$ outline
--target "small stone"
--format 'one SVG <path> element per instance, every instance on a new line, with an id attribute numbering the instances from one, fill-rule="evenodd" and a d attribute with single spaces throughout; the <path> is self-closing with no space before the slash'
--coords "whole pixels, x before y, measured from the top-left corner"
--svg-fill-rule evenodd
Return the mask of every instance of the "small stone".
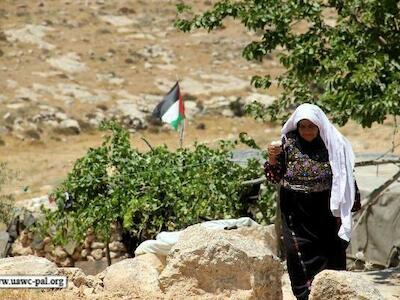
<path id="1" fill-rule="evenodd" d="M 101 249 L 105 248 L 105 244 L 101 242 L 93 242 L 91 246 L 92 249 Z"/>
<path id="2" fill-rule="evenodd" d="M 44 243 L 39 234 L 35 234 L 31 244 L 31 247 L 36 250 L 42 250 L 44 246 Z"/>
<path id="3" fill-rule="evenodd" d="M 84 249 L 80 252 L 82 253 L 80 254 L 82 258 L 86 258 L 88 256 L 89 252 L 89 250 L 88 249 Z"/>
<path id="4" fill-rule="evenodd" d="M 61 246 L 57 246 L 53 251 L 52 254 L 57 257 L 61 259 L 63 259 L 67 257 L 68 255 L 65 251 Z"/>
<path id="5" fill-rule="evenodd" d="M 80 133 L 81 131 L 80 125 L 79 124 L 77 120 L 69 119 L 61 121 L 56 131 L 59 133 L 61 133 L 67 135 L 76 135 Z"/>
<path id="6" fill-rule="evenodd" d="M 21 243 L 17 241 L 12 245 L 11 254 L 14 256 L 20 256 L 33 255 L 33 250 L 29 247 L 23 247 Z"/>
<path id="7" fill-rule="evenodd" d="M 91 247 L 91 242 L 89 242 L 89 241 L 85 239 L 84 244 L 83 242 L 83 247 L 87 249 L 90 249 Z"/>
<path id="8" fill-rule="evenodd" d="M 118 241 L 122 241 L 122 235 L 119 233 L 113 233 L 110 238 L 110 241 L 113 242 Z"/>
<path id="9" fill-rule="evenodd" d="M 93 294 L 94 290 L 94 288 L 84 287 L 83 289 L 83 293 L 85 296 L 89 296 Z"/>
<path id="10" fill-rule="evenodd" d="M 59 262 L 59 265 L 63 267 L 70 267 L 74 266 L 73 260 L 69 257 L 66 257 L 65 259 Z"/>
<path id="11" fill-rule="evenodd" d="M 86 274 L 85 274 L 81 268 L 75 267 L 72 268 L 70 267 L 66 268 L 58 268 L 60 275 L 66 275 L 68 278 L 68 282 L 73 282 L 73 284 L 77 287 L 79 287 L 83 285 L 91 287 L 90 286 L 90 282 L 88 282 Z"/>
<path id="12" fill-rule="evenodd" d="M 25 230 L 21 232 L 19 239 L 20 239 L 20 242 L 24 248 L 25 247 L 28 245 L 29 241 L 28 232 Z"/>
<path id="13" fill-rule="evenodd" d="M 72 255 L 75 251 L 76 246 L 77 248 L 77 243 L 75 241 L 71 240 L 64 246 L 64 249 L 68 255 Z"/>
<path id="14" fill-rule="evenodd" d="M 87 258 L 88 261 L 93 261 L 91 262 L 96 261 L 94 257 L 90 255 L 88 255 Z"/>
<path id="15" fill-rule="evenodd" d="M 234 115 L 233 111 L 229 109 L 226 109 L 222 110 L 221 114 L 226 117 L 233 117 Z"/>
<path id="16" fill-rule="evenodd" d="M 48 244 L 45 244 L 44 249 L 45 252 L 50 253 L 54 250 L 54 245 L 50 243 L 46 243 Z"/>
<path id="17" fill-rule="evenodd" d="M 75 261 L 77 261 L 81 259 L 81 252 L 82 252 L 80 248 L 77 248 L 72 255 L 72 259 Z"/>
<path id="18" fill-rule="evenodd" d="M 103 250 L 101 249 L 96 249 L 91 252 L 92 257 L 96 260 L 100 260 L 103 256 Z"/>
<path id="19" fill-rule="evenodd" d="M 88 233 L 88 234 L 85 239 L 84 242 L 84 248 L 91 248 L 91 245 L 92 243 L 95 239 L 95 235 L 92 233 Z"/>
<path id="20" fill-rule="evenodd" d="M 58 259 L 51 254 L 51 253 L 46 253 L 45 256 L 46 259 L 50 261 L 54 262 Z"/>
<path id="21" fill-rule="evenodd" d="M 119 252 L 126 251 L 125 245 L 121 242 L 116 241 L 111 243 L 110 242 L 109 247 L 110 251 Z"/>
<path id="22" fill-rule="evenodd" d="M 44 257 L 45 257 L 46 253 L 44 250 L 35 250 L 34 253 L 35 256 Z"/>
<path id="23" fill-rule="evenodd" d="M 65 113 L 61 112 L 56 112 L 58 113 L 55 113 L 56 120 L 57 119 L 60 121 L 67 120 L 68 118 L 68 117 Z"/>

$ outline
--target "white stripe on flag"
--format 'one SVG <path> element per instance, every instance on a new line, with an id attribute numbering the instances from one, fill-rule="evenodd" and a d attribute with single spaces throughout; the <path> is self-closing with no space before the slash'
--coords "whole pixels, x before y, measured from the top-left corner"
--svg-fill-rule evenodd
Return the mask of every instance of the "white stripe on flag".
<path id="1" fill-rule="evenodd" d="M 177 119 L 179 115 L 179 100 L 178 100 L 168 109 L 162 117 L 162 121 L 169 123 L 171 123 Z"/>

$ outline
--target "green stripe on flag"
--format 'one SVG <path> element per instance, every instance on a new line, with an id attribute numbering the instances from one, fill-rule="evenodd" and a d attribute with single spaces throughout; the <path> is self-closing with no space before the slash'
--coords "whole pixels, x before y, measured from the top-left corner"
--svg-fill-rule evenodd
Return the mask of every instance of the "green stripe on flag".
<path id="1" fill-rule="evenodd" d="M 177 119 L 176 119 L 170 123 L 175 130 L 177 130 L 179 125 L 184 119 L 184 117 L 180 114 L 179 114 Z"/>

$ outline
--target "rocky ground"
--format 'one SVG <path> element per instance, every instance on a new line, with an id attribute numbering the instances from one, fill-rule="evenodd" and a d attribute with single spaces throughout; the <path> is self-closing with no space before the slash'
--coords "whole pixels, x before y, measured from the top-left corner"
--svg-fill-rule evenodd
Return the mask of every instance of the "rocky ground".
<path id="1" fill-rule="evenodd" d="M 248 118 L 234 117 L 240 112 L 229 110 L 229 104 L 241 98 L 241 104 L 256 99 L 268 104 L 280 92 L 276 85 L 266 92 L 250 87 L 249 80 L 253 74 L 270 74 L 274 77 L 284 71 L 273 55 L 261 63 L 246 62 L 241 56 L 241 50 L 246 43 L 257 38 L 256 34 L 247 32 L 233 21 L 228 21 L 225 27 L 210 34 L 201 30 L 188 34 L 179 32 L 172 26 L 176 16 L 175 5 L 178 1 L 93 1 L 41 1 L 3 0 L 0 4 L 0 74 L 3 79 L 0 83 L 0 156 L 18 175 L 16 180 L 4 189 L 14 194 L 18 200 L 45 194 L 61 181 L 78 157 L 82 156 L 88 148 L 101 144 L 101 134 L 94 129 L 101 120 L 113 118 L 120 120 L 132 133 L 132 143 L 140 149 L 147 150 L 146 146 L 140 138 L 144 136 L 154 145 L 165 143 L 174 149 L 178 144 L 177 134 L 165 128 L 153 127 L 146 118 L 175 80 L 180 79 L 188 116 L 184 144 L 189 147 L 195 140 L 212 143 L 221 138 L 235 138 L 240 131 L 247 131 L 262 147 L 279 136 L 279 126 L 275 124 L 262 124 Z M 394 121 L 390 120 L 384 124 L 365 130 L 354 124 L 349 124 L 342 130 L 351 140 L 356 151 L 385 151 L 391 146 Z M 210 8 L 213 1 L 186 1 L 196 5 L 196 10 Z"/>
<path id="2" fill-rule="evenodd" d="M 1 299 L 205 299 L 251 299 L 290 300 L 295 299 L 291 293 L 287 274 L 283 273 L 283 266 L 276 254 L 277 249 L 274 226 L 261 226 L 257 224 L 240 225 L 232 230 L 207 226 L 203 224 L 192 225 L 182 231 L 178 239 L 169 245 L 169 251 L 154 254 L 155 247 L 142 248 L 145 252 L 139 253 L 133 258 L 128 258 L 112 264 L 101 272 L 94 275 L 85 274 L 80 268 L 70 268 L 60 267 L 45 258 L 33 256 L 20 256 L 0 259 L 0 275 L 66 275 L 68 279 L 67 287 L 56 292 L 49 290 L 36 291 L 12 290 L 0 290 Z M 337 300 L 366 299 L 371 300 L 398 299 L 400 295 L 399 285 L 400 281 L 399 268 L 374 272 L 355 272 L 326 270 L 317 275 L 313 282 L 310 300 Z M 163 249 L 168 245 L 163 242 Z"/>
<path id="3" fill-rule="evenodd" d="M 143 151 L 148 148 L 141 138 L 145 137 L 152 145 L 166 144 L 173 149 L 178 146 L 178 135 L 166 127 L 156 127 L 148 123 L 147 116 L 176 80 L 180 80 L 188 116 L 185 133 L 184 146 L 191 146 L 195 140 L 212 144 L 222 138 L 235 138 L 239 132 L 246 131 L 263 147 L 279 136 L 279 124 L 265 124 L 240 116 L 241 112 L 230 109 L 230 104 L 240 99 L 241 105 L 255 99 L 269 104 L 279 93 L 279 88 L 274 85 L 267 92 L 250 87 L 250 76 L 269 74 L 274 78 L 284 71 L 274 55 L 259 63 L 246 62 L 241 56 L 241 50 L 246 43 L 257 38 L 257 34 L 248 32 L 232 21 L 228 21 L 225 27 L 209 34 L 201 30 L 188 34 L 179 32 L 172 26 L 176 16 L 175 5 L 179 1 L 155 0 L 112 0 L 61 0 L 53 1 L 1 0 L 0 5 L 0 125 L 0 157 L 13 172 L 14 180 L 6 185 L 2 192 L 11 193 L 19 200 L 45 195 L 61 182 L 76 160 L 90 148 L 101 144 L 103 134 L 95 129 L 102 120 L 113 118 L 122 121 L 132 134 L 132 144 Z M 389 119 L 385 123 L 366 130 L 351 122 L 340 130 L 352 141 L 355 152 L 384 152 L 400 141 L 399 134 L 395 135 L 395 120 Z M 210 8 L 214 1 L 205 0 L 197 1 L 184 1 L 193 4 L 199 9 Z M 396 148 L 395 153 L 400 155 L 400 148 Z"/>

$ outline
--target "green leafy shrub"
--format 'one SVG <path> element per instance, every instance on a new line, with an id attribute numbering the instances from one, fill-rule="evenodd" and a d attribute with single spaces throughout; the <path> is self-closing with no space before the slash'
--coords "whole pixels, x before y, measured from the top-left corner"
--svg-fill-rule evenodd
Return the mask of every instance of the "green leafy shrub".
<path id="1" fill-rule="evenodd" d="M 8 224 L 11 220 L 13 213 L 14 205 L 15 201 L 12 195 L 2 193 L 2 188 L 6 182 L 7 183 L 12 177 L 12 174 L 4 162 L 0 162 L 0 223 Z"/>
<path id="2" fill-rule="evenodd" d="M 388 115 L 400 115 L 399 87 L 400 83 L 400 7 L 398 1 L 362 0 L 331 0 L 327 1 L 315 0 L 300 1 L 296 0 L 281 1 L 277 0 L 262 1 L 258 0 L 220 0 L 214 2 L 212 8 L 200 14 L 194 13 L 189 6 L 182 3 L 177 5 L 178 17 L 175 23 L 176 27 L 185 32 L 198 28 L 204 28 L 209 31 L 222 27 L 224 20 L 230 17 L 243 24 L 246 29 L 257 34 L 256 38 L 243 48 L 242 54 L 246 59 L 260 61 L 278 51 L 280 63 L 286 68 L 286 72 L 277 78 L 279 86 L 283 88 L 283 93 L 272 105 L 265 107 L 259 104 L 249 107 L 249 111 L 259 118 L 284 119 L 292 105 L 307 102 L 316 103 L 332 116 L 334 121 L 343 126 L 350 118 L 367 128 L 375 122 L 382 123 Z M 258 88 L 269 88 L 272 81 L 270 75 L 255 75 L 251 83 Z"/>
<path id="3" fill-rule="evenodd" d="M 52 196 L 56 201 L 58 207 L 56 211 L 45 210 L 45 219 L 37 226 L 44 234 L 53 231 L 55 242 L 65 242 L 70 239 L 81 241 L 89 229 L 93 229 L 96 235 L 108 240 L 112 223 L 118 222 L 133 239 L 135 245 L 145 240 L 153 238 L 162 230 L 174 231 L 208 219 L 234 218 L 244 216 L 248 209 L 248 203 L 242 199 L 247 189 L 241 182 L 262 176 L 262 170 L 258 161 L 252 160 L 244 167 L 231 160 L 231 151 L 236 143 L 222 142 L 216 150 L 201 144 L 196 144 L 193 149 L 181 148 L 174 152 L 169 151 L 166 146 L 157 147 L 148 152 L 142 153 L 130 147 L 129 134 L 116 123 L 109 122 L 102 125 L 102 130 L 112 130 L 112 135 L 107 136 L 100 147 L 89 150 L 85 156 L 78 159 L 68 177 L 56 190 Z M 267 222 L 271 215 L 270 203 L 263 200 L 261 207 L 266 213 L 261 210 L 258 221 Z"/>

